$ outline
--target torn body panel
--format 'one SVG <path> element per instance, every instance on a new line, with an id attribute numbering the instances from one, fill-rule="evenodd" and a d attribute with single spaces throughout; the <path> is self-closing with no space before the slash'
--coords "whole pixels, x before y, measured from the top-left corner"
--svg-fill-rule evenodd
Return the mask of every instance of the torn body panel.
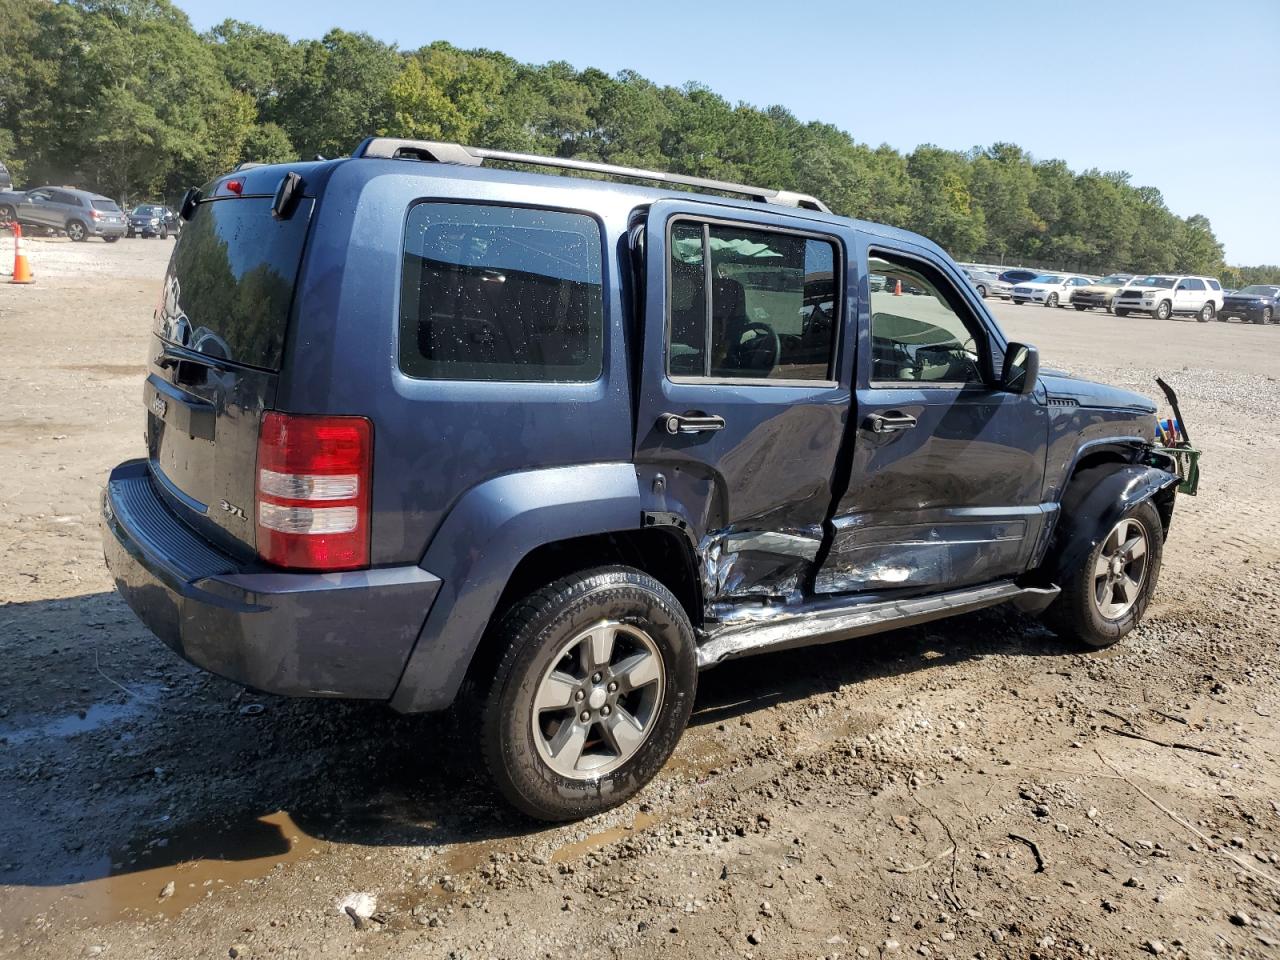
<path id="1" fill-rule="evenodd" d="M 717 531 L 704 538 L 698 549 L 703 568 L 704 587 L 708 598 L 714 600 L 748 597 L 770 597 L 780 599 L 793 599 L 800 596 L 804 583 L 822 543 L 822 531 L 818 525 L 800 530 L 779 531 L 751 530 L 736 532 Z"/>
<path id="2" fill-rule="evenodd" d="M 905 517 L 901 523 L 870 524 L 865 516 L 842 517 L 833 522 L 835 532 L 832 547 L 815 579 L 816 594 L 854 593 L 889 589 L 945 587 L 978 583 L 1025 568 L 1045 522 L 1045 511 L 1039 507 L 1024 510 L 954 511 L 949 519 L 915 520 Z"/>

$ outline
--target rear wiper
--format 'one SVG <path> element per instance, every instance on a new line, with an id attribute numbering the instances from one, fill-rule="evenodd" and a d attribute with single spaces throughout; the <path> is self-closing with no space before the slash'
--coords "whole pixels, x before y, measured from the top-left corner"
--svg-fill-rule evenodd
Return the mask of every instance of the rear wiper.
<path id="1" fill-rule="evenodd" d="M 181 363 L 187 362 L 223 371 L 229 369 L 229 361 L 199 353 L 184 351 L 178 351 L 166 346 L 155 360 L 156 365 L 163 369 L 177 366 Z"/>

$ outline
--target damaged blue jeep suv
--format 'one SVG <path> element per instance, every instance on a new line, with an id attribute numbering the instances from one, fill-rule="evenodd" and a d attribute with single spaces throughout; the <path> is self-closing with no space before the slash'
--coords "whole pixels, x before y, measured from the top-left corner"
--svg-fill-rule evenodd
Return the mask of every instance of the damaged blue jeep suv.
<path id="1" fill-rule="evenodd" d="M 1007 340 L 961 270 L 931 241 L 900 230 L 835 216 L 811 196 L 648 171 L 428 142 L 368 139 L 347 159 L 244 168 L 189 193 L 155 321 L 144 393 L 147 455 L 113 470 L 103 495 L 105 557 L 120 592 L 149 628 L 189 662 L 256 689 L 284 695 L 378 699 L 401 711 L 468 710 L 497 788 L 526 814 L 552 820 L 591 815 L 632 797 L 667 761 L 691 713 L 699 671 L 731 658 L 862 636 L 1008 602 L 1044 615 L 1059 635 L 1103 647 L 1132 630 L 1153 596 L 1179 477 L 1176 463 L 1156 445 L 1155 404 L 1132 393 L 1040 370 L 1035 348 Z M 595 179 L 526 172 L 532 167 L 570 168 Z"/>

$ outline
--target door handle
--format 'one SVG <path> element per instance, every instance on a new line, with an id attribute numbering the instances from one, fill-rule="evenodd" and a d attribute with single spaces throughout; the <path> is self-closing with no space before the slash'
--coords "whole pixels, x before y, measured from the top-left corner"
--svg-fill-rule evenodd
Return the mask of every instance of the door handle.
<path id="1" fill-rule="evenodd" d="M 913 416 L 894 412 L 887 414 L 872 414 L 867 417 L 864 425 L 872 432 L 879 434 L 901 431 L 914 428 L 917 424 L 917 418 Z"/>
<path id="2" fill-rule="evenodd" d="M 719 416 L 699 413 L 681 414 L 663 413 L 659 419 L 659 424 L 667 433 L 672 435 L 719 431 L 725 427 L 725 419 Z"/>

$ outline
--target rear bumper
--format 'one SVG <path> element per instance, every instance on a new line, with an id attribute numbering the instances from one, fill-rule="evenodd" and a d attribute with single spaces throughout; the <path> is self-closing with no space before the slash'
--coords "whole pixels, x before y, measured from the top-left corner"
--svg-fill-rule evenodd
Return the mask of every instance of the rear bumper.
<path id="1" fill-rule="evenodd" d="M 91 221 L 87 226 L 88 234 L 100 237 L 121 237 L 125 235 L 127 228 L 124 223 L 100 223 Z"/>
<path id="2" fill-rule="evenodd" d="M 325 574 L 287 573 L 238 562 L 195 534 L 168 509 L 153 488 L 145 460 L 124 462 L 112 471 L 102 497 L 104 555 L 118 591 L 147 627 L 182 657 L 206 670 L 258 690 L 279 695 L 390 699 L 410 652 L 440 586 L 440 580 L 416 566 Z"/>

